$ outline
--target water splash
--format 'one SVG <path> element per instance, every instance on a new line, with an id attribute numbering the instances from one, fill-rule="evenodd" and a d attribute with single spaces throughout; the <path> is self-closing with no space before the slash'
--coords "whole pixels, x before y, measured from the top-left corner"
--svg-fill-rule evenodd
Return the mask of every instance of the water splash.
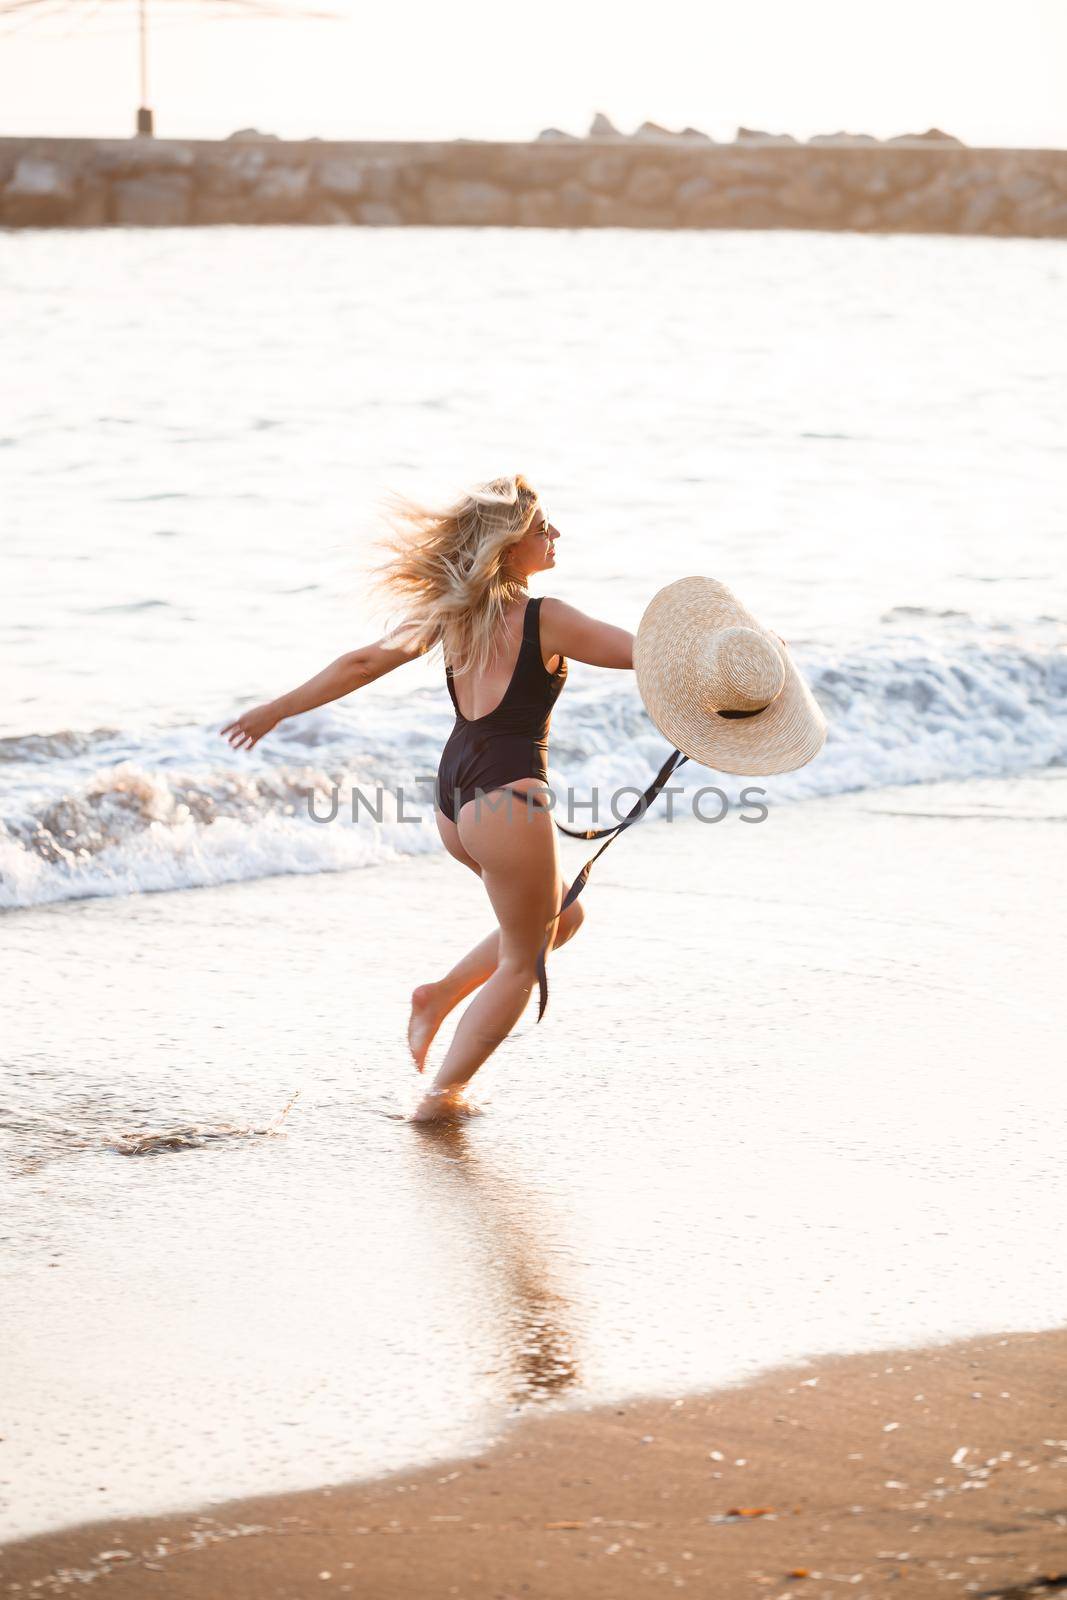
<path id="1" fill-rule="evenodd" d="M 271 1123 L 263 1127 L 207 1126 L 188 1125 L 169 1128 L 158 1132 L 145 1131 L 123 1132 L 108 1147 L 123 1156 L 142 1156 L 201 1149 L 222 1143 L 226 1144 L 251 1139 L 276 1137 L 284 1134 L 283 1124 L 300 1094 L 298 1089 Z"/>

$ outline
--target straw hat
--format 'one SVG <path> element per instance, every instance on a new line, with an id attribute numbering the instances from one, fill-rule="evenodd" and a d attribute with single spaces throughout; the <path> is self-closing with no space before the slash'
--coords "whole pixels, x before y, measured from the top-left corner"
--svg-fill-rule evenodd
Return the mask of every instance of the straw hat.
<path id="1" fill-rule="evenodd" d="M 723 583 L 707 577 L 686 577 L 661 589 L 647 606 L 635 636 L 633 659 L 639 693 L 653 723 L 685 756 L 716 770 L 747 775 L 768 775 L 792 770 L 809 762 L 822 749 L 827 733 L 825 718 L 779 636 L 757 622 Z"/>

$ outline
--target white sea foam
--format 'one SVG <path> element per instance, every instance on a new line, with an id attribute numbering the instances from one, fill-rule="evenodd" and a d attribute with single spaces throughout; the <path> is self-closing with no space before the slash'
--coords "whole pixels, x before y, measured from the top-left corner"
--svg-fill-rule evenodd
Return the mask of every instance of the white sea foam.
<path id="1" fill-rule="evenodd" d="M 7 795 L 0 831 L 0 907 L 21 908 L 74 898 L 189 888 L 279 874 L 349 870 L 441 848 L 433 819 L 430 783 L 451 720 L 445 695 L 419 690 L 414 695 L 333 705 L 281 726 L 251 753 L 233 753 L 212 725 L 60 733 L 0 740 L 0 777 Z M 1067 762 L 1067 628 L 1049 619 L 998 628 L 957 620 L 905 635 L 896 624 L 867 644 L 836 652 L 825 646 L 795 647 L 796 657 L 827 717 L 830 732 L 821 756 L 799 771 L 771 778 L 720 774 L 689 763 L 679 774 L 675 810 L 683 815 L 698 787 L 716 785 L 736 807 L 754 784 L 768 806 L 839 793 L 904 784 L 1007 775 Z M 652 777 L 671 748 L 649 721 L 632 680 L 575 668 L 553 723 L 551 776 L 560 821 L 605 826 L 625 813 Z M 665 814 L 662 799 L 648 820 Z M 586 803 L 596 791 L 597 813 Z"/>

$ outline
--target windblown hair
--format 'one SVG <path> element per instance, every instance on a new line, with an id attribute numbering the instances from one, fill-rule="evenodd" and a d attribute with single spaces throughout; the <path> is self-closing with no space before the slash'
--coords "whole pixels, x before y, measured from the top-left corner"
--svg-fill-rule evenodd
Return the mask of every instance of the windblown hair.
<path id="1" fill-rule="evenodd" d="M 491 661 L 507 606 L 526 592 L 524 582 L 506 572 L 508 550 L 524 536 L 533 522 L 538 496 L 525 477 L 519 474 L 476 485 L 449 507 L 427 507 L 397 493 L 388 496 L 386 521 L 392 532 L 378 544 L 388 555 L 378 568 L 375 584 L 404 614 L 392 637 L 426 652 L 440 643 L 446 663 L 457 673 L 484 669 Z"/>

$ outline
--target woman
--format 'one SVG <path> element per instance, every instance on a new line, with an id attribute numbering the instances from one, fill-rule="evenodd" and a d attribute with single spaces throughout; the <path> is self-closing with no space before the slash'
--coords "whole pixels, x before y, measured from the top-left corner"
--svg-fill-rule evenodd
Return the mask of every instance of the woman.
<path id="1" fill-rule="evenodd" d="M 604 668 L 632 669 L 633 634 L 593 619 L 557 598 L 529 598 L 529 576 L 555 568 L 558 534 L 539 495 L 521 474 L 477 486 L 451 506 L 438 511 L 402 499 L 379 584 L 406 611 L 405 621 L 378 641 L 340 657 L 315 677 L 287 695 L 245 713 L 220 731 L 233 747 L 251 749 L 278 722 L 351 693 L 440 644 L 456 720 L 438 768 L 434 813 L 448 853 L 481 877 L 499 926 L 440 979 L 415 988 L 407 1037 L 416 1067 L 422 1072 L 429 1047 L 444 1018 L 466 995 L 480 991 L 464 1012 L 436 1077 L 414 1112 L 413 1121 L 434 1121 L 467 1113 L 461 1090 L 521 1017 L 534 985 L 538 954 L 549 929 L 549 949 L 565 943 L 581 926 L 583 911 L 576 902 L 550 927 L 568 886 L 562 883 L 554 825 L 547 801 L 547 742 L 551 710 L 565 682 L 568 658 Z"/>

